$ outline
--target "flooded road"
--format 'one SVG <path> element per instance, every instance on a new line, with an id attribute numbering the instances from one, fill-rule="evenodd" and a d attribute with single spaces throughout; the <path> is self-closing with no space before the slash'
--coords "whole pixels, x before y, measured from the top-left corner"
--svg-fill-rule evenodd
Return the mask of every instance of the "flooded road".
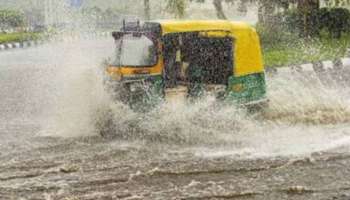
<path id="1" fill-rule="evenodd" d="M 137 114 L 115 102 L 111 102 L 103 90 L 99 68 L 104 59 L 114 53 L 111 40 L 105 39 L 97 41 L 80 41 L 51 44 L 29 49 L 0 52 L 0 199 L 171 199 L 316 199 L 350 199 L 350 105 L 350 90 L 346 85 L 324 84 L 310 75 L 307 79 L 303 76 L 292 77 L 288 74 L 282 74 L 269 78 L 270 108 L 261 116 L 252 116 L 239 109 L 215 104 L 210 96 L 195 105 L 182 105 L 166 104 L 146 115 Z M 94 125 L 99 119 L 101 111 L 107 108 L 112 110 L 117 132 L 124 140 L 111 140 L 100 138 Z"/>

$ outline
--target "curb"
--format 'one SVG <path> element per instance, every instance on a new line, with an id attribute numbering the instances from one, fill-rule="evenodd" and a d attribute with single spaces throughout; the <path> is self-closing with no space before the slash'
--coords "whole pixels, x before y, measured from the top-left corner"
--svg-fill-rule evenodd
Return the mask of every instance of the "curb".
<path id="1" fill-rule="evenodd" d="M 15 49 L 23 49 L 40 45 L 41 44 L 45 43 L 46 42 L 41 40 L 38 40 L 34 41 L 27 41 L 11 43 L 0 44 L 0 52 L 3 51 L 5 51 Z"/>
<path id="2" fill-rule="evenodd" d="M 26 49 L 26 48 L 39 46 L 48 43 L 61 41 L 59 42 L 72 42 L 76 40 L 82 39 L 83 40 L 90 40 L 102 38 L 106 38 L 111 36 L 111 32 L 91 32 L 93 33 L 88 33 L 76 35 L 74 35 L 62 38 L 51 38 L 47 40 L 33 40 L 20 42 L 6 43 L 0 44 L 0 52 L 9 50 L 18 49 Z"/>
<path id="3" fill-rule="evenodd" d="M 316 77 L 326 84 L 330 84 L 334 81 L 346 84 L 350 84 L 350 57 L 346 57 L 333 60 L 329 60 L 321 61 L 313 63 L 309 63 L 298 65 L 282 67 L 267 67 L 266 70 L 267 75 L 274 76 L 281 74 L 283 75 L 292 76 L 297 75 L 299 78 L 298 73 L 302 77 L 308 76 L 312 77 Z"/>

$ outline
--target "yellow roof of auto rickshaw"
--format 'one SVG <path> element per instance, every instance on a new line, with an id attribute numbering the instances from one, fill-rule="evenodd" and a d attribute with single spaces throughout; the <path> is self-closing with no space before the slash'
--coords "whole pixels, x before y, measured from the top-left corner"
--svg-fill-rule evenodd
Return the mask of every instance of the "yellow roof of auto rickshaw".
<path id="1" fill-rule="evenodd" d="M 175 20 L 171 20 L 169 21 L 158 21 L 161 27 L 162 31 L 162 35 L 165 35 L 173 33 L 196 32 L 199 31 L 227 31 L 235 40 L 233 45 L 235 49 L 234 56 L 234 76 L 242 76 L 256 73 L 260 73 L 264 71 L 260 41 L 259 37 L 256 31 L 253 27 L 246 23 L 242 22 L 236 22 L 225 20 L 185 20 L 181 21 Z"/>
<path id="2" fill-rule="evenodd" d="M 225 31 L 242 30 L 246 30 L 248 31 L 252 29 L 252 27 L 246 23 L 242 22 L 234 22 L 226 20 L 185 20 L 181 21 L 177 20 L 171 20 L 169 21 L 158 21 L 158 22 L 161 26 L 162 30 L 162 34 L 165 35 L 171 33 L 191 32 L 202 31 L 217 31 L 215 30 Z"/>

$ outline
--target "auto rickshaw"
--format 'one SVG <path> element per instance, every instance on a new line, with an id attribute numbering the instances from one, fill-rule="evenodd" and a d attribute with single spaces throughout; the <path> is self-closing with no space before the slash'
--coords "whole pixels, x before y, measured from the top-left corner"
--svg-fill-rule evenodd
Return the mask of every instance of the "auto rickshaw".
<path id="1" fill-rule="evenodd" d="M 106 69 L 108 87 L 115 98 L 129 105 L 133 108 L 149 108 L 177 93 L 186 93 L 185 97 L 194 98 L 200 97 L 207 92 L 212 92 L 219 99 L 239 105 L 255 105 L 267 102 L 266 91 L 265 75 L 259 38 L 255 29 L 246 23 L 222 20 L 208 21 L 177 21 L 160 21 L 125 23 L 120 31 L 113 32 L 116 46 L 115 56 Z"/>

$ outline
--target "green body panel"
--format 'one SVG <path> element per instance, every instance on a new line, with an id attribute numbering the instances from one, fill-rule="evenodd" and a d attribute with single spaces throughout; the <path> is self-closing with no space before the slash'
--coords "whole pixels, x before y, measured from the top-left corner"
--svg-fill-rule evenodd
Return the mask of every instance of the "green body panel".
<path id="1" fill-rule="evenodd" d="M 239 77 L 230 76 L 227 91 L 226 100 L 240 104 L 247 104 L 266 99 L 266 89 L 265 74 L 263 73 L 256 73 L 258 74 L 253 74 L 245 76 Z"/>
<path id="2" fill-rule="evenodd" d="M 240 77 L 231 76 L 229 79 L 226 93 L 225 97 L 225 101 L 234 103 L 239 105 L 252 103 L 253 104 L 258 101 L 265 100 L 266 98 L 266 89 L 265 74 L 263 73 L 254 74 Z M 128 87 L 130 87 L 126 85 L 136 82 L 141 82 L 147 83 L 148 86 L 146 90 L 139 92 L 135 92 L 128 90 L 124 90 L 124 94 L 121 95 L 125 97 L 124 102 L 130 105 L 134 109 L 140 111 L 146 111 L 153 108 L 161 103 L 164 99 L 164 83 L 162 75 L 150 76 L 143 76 L 123 79 L 121 83 Z M 202 95 L 194 95 L 197 94 L 201 94 L 204 88 L 202 83 L 194 83 L 192 87 L 193 87 L 193 97 L 198 96 L 199 97 Z"/>

